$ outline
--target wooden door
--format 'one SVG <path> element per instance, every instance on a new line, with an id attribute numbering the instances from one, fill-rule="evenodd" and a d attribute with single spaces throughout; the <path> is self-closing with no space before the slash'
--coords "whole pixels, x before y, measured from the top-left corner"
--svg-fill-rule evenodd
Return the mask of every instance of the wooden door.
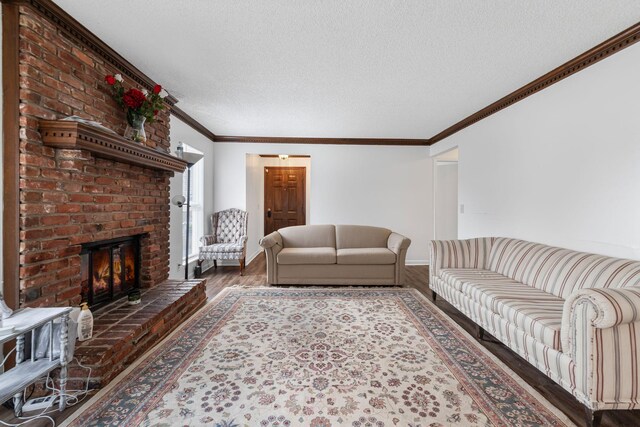
<path id="1" fill-rule="evenodd" d="M 265 184 L 264 193 L 264 216 L 265 220 L 264 231 L 265 235 L 284 227 L 305 224 L 306 204 L 305 184 L 306 167 L 265 167 L 264 172 L 264 180 Z"/>

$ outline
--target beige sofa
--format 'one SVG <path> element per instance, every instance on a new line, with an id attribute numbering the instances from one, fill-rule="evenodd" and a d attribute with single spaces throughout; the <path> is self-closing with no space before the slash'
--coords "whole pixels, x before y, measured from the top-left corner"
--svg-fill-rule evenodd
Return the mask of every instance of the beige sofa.
<path id="1" fill-rule="evenodd" d="M 484 329 L 575 396 L 586 407 L 588 425 L 596 425 L 605 410 L 639 409 L 640 405 L 640 281 L 640 262 L 585 253 L 509 238 L 478 238 L 465 240 L 431 241 L 430 287 L 434 294 L 442 297 L 480 326 L 480 338 Z"/>
<path id="2" fill-rule="evenodd" d="M 266 251 L 268 284 L 341 285 L 402 285 L 404 280 L 404 272 L 406 253 L 411 240 L 385 228 L 354 225 L 307 225 L 283 228 L 266 236 L 260 240 L 260 244 Z"/>

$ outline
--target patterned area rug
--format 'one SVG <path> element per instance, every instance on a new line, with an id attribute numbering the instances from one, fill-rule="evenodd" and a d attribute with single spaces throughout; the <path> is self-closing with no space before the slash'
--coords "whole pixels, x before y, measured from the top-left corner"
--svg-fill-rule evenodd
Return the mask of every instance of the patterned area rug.
<path id="1" fill-rule="evenodd" d="M 161 344 L 122 374 L 84 406 L 65 424 L 71 426 L 277 426 L 373 426 L 557 426 L 572 425 L 565 416 L 524 383 L 415 289 L 330 289 L 228 288 Z"/>

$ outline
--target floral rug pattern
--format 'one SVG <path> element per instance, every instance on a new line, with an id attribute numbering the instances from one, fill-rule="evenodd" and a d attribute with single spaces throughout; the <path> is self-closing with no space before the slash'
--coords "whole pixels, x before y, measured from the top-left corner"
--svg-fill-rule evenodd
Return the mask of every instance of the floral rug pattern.
<path id="1" fill-rule="evenodd" d="M 540 397 L 536 397 L 417 291 L 408 289 L 326 289 L 230 288 L 200 312 L 182 329 L 159 347 L 98 399 L 93 399 L 69 425 L 74 426 L 234 426 L 351 426 L 355 427 L 410 426 L 415 427 L 512 425 L 517 426 L 566 426 L 568 421 Z"/>

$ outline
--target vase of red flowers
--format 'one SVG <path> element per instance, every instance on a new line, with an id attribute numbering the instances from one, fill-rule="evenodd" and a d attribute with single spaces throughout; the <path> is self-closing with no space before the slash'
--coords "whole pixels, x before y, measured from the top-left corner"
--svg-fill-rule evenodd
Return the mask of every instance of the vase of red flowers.
<path id="1" fill-rule="evenodd" d="M 138 113 L 134 113 L 127 111 L 127 122 L 128 124 L 124 134 L 124 137 L 138 143 L 143 143 L 147 140 L 144 125 L 146 121 L 146 117 Z"/>
<path id="2" fill-rule="evenodd" d="M 119 74 L 105 76 L 105 81 L 111 88 L 114 98 L 122 108 L 126 110 L 127 125 L 124 137 L 138 143 L 144 143 L 146 140 L 145 123 L 152 123 L 160 110 L 164 109 L 164 98 L 169 94 L 159 85 L 155 85 L 151 93 L 145 89 L 130 88 L 126 91 L 123 85 L 123 77 Z"/>

